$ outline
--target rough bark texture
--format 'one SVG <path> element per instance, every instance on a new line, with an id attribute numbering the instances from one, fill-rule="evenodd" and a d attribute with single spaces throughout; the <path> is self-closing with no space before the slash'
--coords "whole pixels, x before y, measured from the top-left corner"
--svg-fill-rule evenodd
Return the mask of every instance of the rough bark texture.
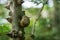
<path id="1" fill-rule="evenodd" d="M 20 21 L 22 16 L 23 16 L 22 9 L 22 5 L 21 4 L 19 5 L 17 4 L 17 0 L 12 0 L 11 8 L 9 9 L 11 9 L 13 14 L 12 15 L 12 22 L 13 30 L 11 31 L 15 30 L 17 34 L 17 37 L 14 37 L 13 40 L 24 40 L 24 28 L 21 28 L 19 22 Z M 15 32 L 14 35 L 11 36 L 15 36 Z M 24 0 L 20 0 L 22 1 Z M 13 33 L 12 32 L 12 34 L 13 34 Z"/>

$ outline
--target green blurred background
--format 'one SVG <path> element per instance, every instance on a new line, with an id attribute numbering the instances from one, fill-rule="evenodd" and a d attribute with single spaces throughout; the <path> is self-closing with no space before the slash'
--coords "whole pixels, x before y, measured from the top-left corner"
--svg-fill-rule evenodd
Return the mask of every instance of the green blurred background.
<path id="1" fill-rule="evenodd" d="M 35 34 L 34 32 L 35 36 L 35 40 L 60 40 L 60 0 L 48 0 L 48 2 L 45 6 L 44 4 L 44 7 L 41 13 L 40 12 L 40 17 L 36 23 L 35 28 Z M 44 2 L 47 0 L 31 0 L 27 2 L 26 2 L 27 0 L 26 1 L 24 0 L 25 1 L 25 6 L 23 2 L 22 6 L 23 4 L 22 8 L 23 6 L 23 11 L 24 9 L 26 14 L 29 18 L 30 16 L 30 23 L 28 27 L 26 27 L 24 31 L 25 31 L 25 40 L 32 40 L 31 37 L 32 30 L 34 23 L 35 18 L 36 19 L 38 15 L 37 14 L 41 8 L 39 8 L 43 5 L 40 3 L 41 1 Z M 11 38 L 6 35 L 10 30 L 11 32 L 12 26 L 12 24 L 8 22 L 5 18 L 9 17 L 8 13 L 9 15 L 9 9 L 8 11 L 5 7 L 4 9 L 4 6 L 7 1 L 8 0 L 0 0 L 0 40 L 13 40 Z M 26 4 L 26 3 L 30 3 L 28 4 L 30 5 Z M 35 4 L 34 5 L 34 6 L 31 5 Z M 40 4 L 41 4 L 41 5 L 40 6 Z"/>

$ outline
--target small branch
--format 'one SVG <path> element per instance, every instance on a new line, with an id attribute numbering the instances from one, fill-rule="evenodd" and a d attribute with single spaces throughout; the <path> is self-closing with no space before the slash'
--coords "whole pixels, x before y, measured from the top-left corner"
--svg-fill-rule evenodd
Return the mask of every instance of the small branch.
<path id="1" fill-rule="evenodd" d="M 38 20 L 41 14 L 40 14 L 42 11 L 44 7 L 44 4 L 42 8 L 41 9 L 41 11 L 40 9 L 38 15 L 37 13 L 37 18 L 35 20 L 33 24 L 32 33 L 32 40 L 35 40 L 35 36 L 34 35 L 35 31 L 36 23 Z"/>
<path id="2" fill-rule="evenodd" d="M 33 40 L 35 40 L 35 34 L 34 36 L 35 31 L 36 23 L 40 17 L 41 15 L 42 9 L 43 11 L 44 5 L 49 1 L 47 0 L 46 3 L 43 3 L 43 7 L 41 8 L 37 14 L 37 18 L 35 20 L 33 24 L 32 33 L 32 37 L 31 35 L 32 39 Z"/>

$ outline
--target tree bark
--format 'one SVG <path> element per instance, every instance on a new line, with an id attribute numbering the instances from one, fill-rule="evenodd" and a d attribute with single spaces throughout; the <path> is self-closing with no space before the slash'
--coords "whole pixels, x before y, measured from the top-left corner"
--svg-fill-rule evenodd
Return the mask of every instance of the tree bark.
<path id="1" fill-rule="evenodd" d="M 10 4 L 10 9 L 12 12 L 12 33 L 11 33 L 13 37 L 13 40 L 24 40 L 24 28 L 21 27 L 20 24 L 21 19 L 24 14 L 22 12 L 22 3 L 18 5 L 17 2 L 18 0 L 11 0 L 12 2 L 11 6 Z M 20 0 L 22 2 L 24 0 Z M 15 37 L 16 36 L 18 37 Z"/>

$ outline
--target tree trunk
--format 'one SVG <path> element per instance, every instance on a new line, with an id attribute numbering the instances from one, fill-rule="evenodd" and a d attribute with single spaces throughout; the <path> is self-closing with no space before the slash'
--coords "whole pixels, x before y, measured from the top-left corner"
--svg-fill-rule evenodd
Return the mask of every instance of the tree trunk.
<path id="1" fill-rule="evenodd" d="M 12 12 L 12 24 L 13 28 L 12 26 L 12 31 L 11 35 L 13 36 L 13 40 L 24 40 L 24 28 L 21 28 L 20 23 L 21 19 L 24 14 L 22 12 L 22 1 L 24 0 L 12 0 L 12 4 L 10 5 L 10 9 Z M 21 3 L 19 5 L 17 2 L 17 1 Z"/>

